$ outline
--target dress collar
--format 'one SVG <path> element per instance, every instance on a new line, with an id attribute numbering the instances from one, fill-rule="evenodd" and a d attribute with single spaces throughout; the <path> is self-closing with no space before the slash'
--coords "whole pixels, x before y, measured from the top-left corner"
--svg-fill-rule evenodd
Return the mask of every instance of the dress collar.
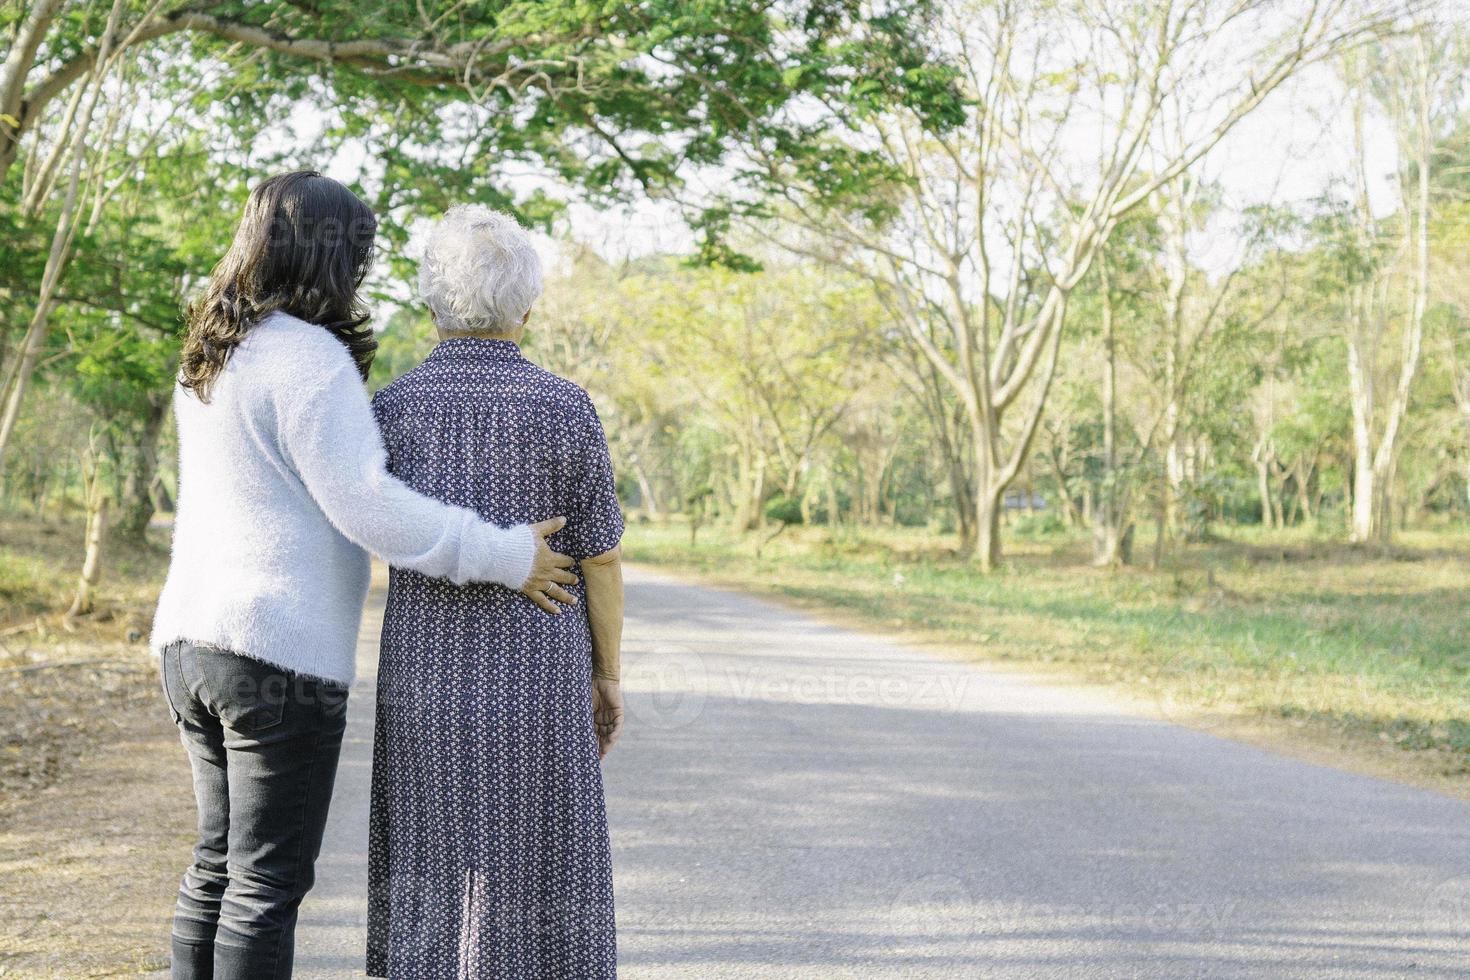
<path id="1" fill-rule="evenodd" d="M 440 341 L 428 355 L 428 360 L 511 361 L 520 361 L 525 359 L 517 343 L 511 340 L 470 337 L 453 337 Z"/>

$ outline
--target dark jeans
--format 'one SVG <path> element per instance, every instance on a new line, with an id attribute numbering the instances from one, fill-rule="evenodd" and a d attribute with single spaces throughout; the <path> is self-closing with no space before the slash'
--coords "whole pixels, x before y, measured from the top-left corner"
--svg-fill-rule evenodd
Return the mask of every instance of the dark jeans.
<path id="1" fill-rule="evenodd" d="M 164 690 L 191 762 L 198 810 L 198 842 L 179 891 L 172 933 L 172 978 L 179 980 L 270 980 L 291 977 L 299 903 L 312 886 L 345 727 L 347 688 L 295 675 L 280 668 L 222 650 L 179 642 L 165 649 L 162 666 Z"/>

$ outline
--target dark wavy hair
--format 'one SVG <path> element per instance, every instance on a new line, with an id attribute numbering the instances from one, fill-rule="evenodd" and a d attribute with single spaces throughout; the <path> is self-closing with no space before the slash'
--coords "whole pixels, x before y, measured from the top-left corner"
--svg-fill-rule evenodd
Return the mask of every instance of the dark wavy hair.
<path id="1" fill-rule="evenodd" d="M 310 170 L 273 175 L 251 191 L 238 229 L 229 250 L 213 270 L 204 293 L 186 309 L 187 333 L 181 349 L 180 382 L 206 403 L 212 387 L 232 353 L 258 321 L 277 310 L 323 327 L 345 345 L 365 379 L 377 347 L 366 310 L 358 300 L 358 290 L 370 267 L 377 222 L 371 210 L 343 184 Z"/>

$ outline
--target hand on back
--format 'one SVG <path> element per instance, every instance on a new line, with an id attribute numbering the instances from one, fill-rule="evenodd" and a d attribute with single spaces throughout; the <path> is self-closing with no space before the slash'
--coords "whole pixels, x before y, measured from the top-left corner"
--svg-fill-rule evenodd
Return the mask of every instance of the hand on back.
<path id="1" fill-rule="evenodd" d="M 530 576 L 519 590 L 547 613 L 558 615 L 563 609 L 557 603 L 576 606 L 578 599 L 561 586 L 574 584 L 578 581 L 577 576 L 569 570 L 574 563 L 572 558 L 552 550 L 545 540 L 566 525 L 565 517 L 557 517 L 530 525 L 536 537 L 536 551 Z"/>

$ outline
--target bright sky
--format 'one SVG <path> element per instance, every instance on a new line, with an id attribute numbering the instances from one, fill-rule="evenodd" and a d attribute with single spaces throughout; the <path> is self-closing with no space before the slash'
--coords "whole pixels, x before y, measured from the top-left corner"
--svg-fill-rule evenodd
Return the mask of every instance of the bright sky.
<path id="1" fill-rule="evenodd" d="M 1203 162 L 1202 173 L 1222 184 L 1228 209 L 1236 211 L 1257 204 L 1304 205 L 1334 188 L 1341 194 L 1354 165 L 1351 126 L 1343 101 L 1341 85 L 1328 68 L 1319 65 L 1292 81 L 1251 115 L 1245 118 Z M 1385 213 L 1395 208 L 1397 152 L 1393 131 L 1382 118 L 1365 119 L 1365 145 L 1370 202 L 1376 213 Z M 1197 243 L 1197 259 L 1213 272 L 1229 265 L 1235 257 L 1238 243 L 1228 227 Z"/>

